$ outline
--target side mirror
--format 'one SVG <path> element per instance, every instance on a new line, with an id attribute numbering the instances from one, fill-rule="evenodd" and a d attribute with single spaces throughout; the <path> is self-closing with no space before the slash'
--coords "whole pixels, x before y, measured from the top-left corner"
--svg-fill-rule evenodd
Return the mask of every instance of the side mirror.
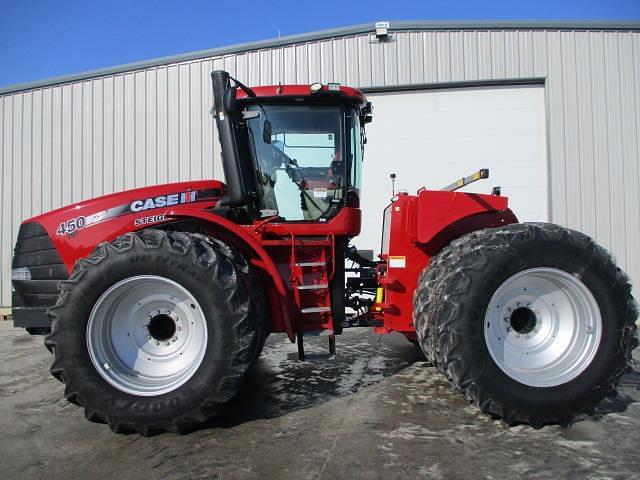
<path id="1" fill-rule="evenodd" d="M 361 120 L 363 124 L 367 124 L 372 122 L 373 118 L 372 111 L 373 113 L 373 105 L 372 103 L 368 101 L 365 106 L 361 111 L 361 116 L 362 114 Z"/>
<path id="2" fill-rule="evenodd" d="M 263 127 L 263 142 L 266 144 L 271 144 L 272 134 L 272 126 L 269 120 L 267 119 L 266 118 Z"/>

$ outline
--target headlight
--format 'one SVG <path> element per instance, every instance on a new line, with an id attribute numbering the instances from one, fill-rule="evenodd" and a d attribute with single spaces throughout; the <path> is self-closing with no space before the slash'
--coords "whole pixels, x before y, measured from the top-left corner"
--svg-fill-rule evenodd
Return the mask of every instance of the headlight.
<path id="1" fill-rule="evenodd" d="M 12 280 L 31 280 L 31 273 L 28 267 L 21 267 L 20 268 L 12 269 Z"/>

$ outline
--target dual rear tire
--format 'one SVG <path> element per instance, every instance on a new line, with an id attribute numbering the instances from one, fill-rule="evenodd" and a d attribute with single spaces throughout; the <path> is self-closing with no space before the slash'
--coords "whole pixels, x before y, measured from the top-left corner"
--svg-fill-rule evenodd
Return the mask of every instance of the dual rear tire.
<path id="1" fill-rule="evenodd" d="M 474 232 L 457 239 L 435 256 L 422 273 L 414 297 L 414 322 L 421 348 L 433 363 L 467 399 L 479 406 L 482 411 L 503 419 L 509 424 L 528 423 L 537 428 L 550 423 L 569 424 L 577 414 L 592 411 L 604 397 L 614 394 L 620 378 L 631 366 L 631 352 L 638 343 L 635 336 L 637 311 L 627 276 L 617 267 L 609 254 L 584 234 L 550 224 L 514 224 L 498 228 Z"/>

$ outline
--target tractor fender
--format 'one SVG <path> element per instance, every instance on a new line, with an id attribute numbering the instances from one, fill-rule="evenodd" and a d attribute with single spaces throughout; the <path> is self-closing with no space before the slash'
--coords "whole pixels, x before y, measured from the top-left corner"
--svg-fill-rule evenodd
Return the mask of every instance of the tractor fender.
<path id="1" fill-rule="evenodd" d="M 182 206 L 178 208 L 167 210 L 165 216 L 167 220 L 186 218 L 191 219 L 198 219 L 224 234 L 240 241 L 240 251 L 253 257 L 249 261 L 255 266 L 259 268 L 272 280 L 275 291 L 279 299 L 280 311 L 288 338 L 293 342 L 295 337 L 291 320 L 292 316 L 289 310 L 290 298 L 288 289 L 274 262 L 253 232 L 252 226 L 240 226 L 215 213 L 197 208 L 189 208 Z"/>
<path id="2" fill-rule="evenodd" d="M 410 223 L 414 228 L 410 235 L 414 243 L 421 245 L 426 249 L 428 254 L 432 256 L 454 239 L 471 232 L 485 228 L 494 228 L 502 225 L 519 222 L 508 206 L 508 198 L 500 196 L 458 192 L 436 191 L 421 191 L 412 206 L 410 215 L 414 218 Z"/>
<path id="3" fill-rule="evenodd" d="M 434 256 L 438 252 L 452 241 L 471 232 L 488 228 L 495 228 L 500 226 L 514 223 L 518 223 L 518 219 L 510 209 L 500 211 L 489 211 L 477 213 L 461 218 L 446 226 L 437 232 L 428 242 L 424 244 L 424 248 L 430 257 Z"/>

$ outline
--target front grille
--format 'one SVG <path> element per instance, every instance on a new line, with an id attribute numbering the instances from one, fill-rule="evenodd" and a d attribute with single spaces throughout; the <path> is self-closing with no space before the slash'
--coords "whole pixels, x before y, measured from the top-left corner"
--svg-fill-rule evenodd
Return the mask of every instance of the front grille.
<path id="1" fill-rule="evenodd" d="M 68 278 L 68 273 L 61 259 L 50 238 L 42 226 L 36 222 L 30 222 L 21 225 L 14 251 L 14 255 L 12 263 L 12 269 L 23 267 L 29 268 L 31 280 L 12 280 L 13 290 L 13 307 L 25 307 L 29 308 L 40 307 L 50 307 L 55 304 L 58 296 L 57 283 Z"/>

